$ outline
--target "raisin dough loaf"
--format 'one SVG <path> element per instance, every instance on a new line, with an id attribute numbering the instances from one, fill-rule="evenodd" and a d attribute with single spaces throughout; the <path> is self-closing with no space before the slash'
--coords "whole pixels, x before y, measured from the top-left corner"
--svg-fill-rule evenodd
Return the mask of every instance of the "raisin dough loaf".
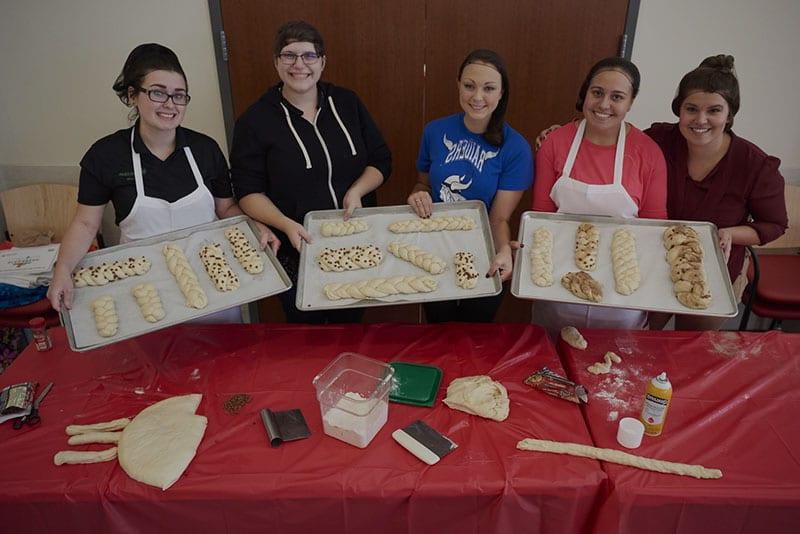
<path id="1" fill-rule="evenodd" d="M 76 288 L 91 286 L 101 286 L 117 280 L 121 280 L 133 276 L 143 275 L 148 272 L 151 266 L 150 260 L 144 256 L 130 257 L 125 260 L 119 260 L 109 263 L 104 262 L 100 265 L 96 266 L 85 267 L 77 270 L 73 274 L 73 283 Z"/>
<path id="2" fill-rule="evenodd" d="M 636 238 L 633 232 L 627 229 L 617 229 L 613 235 L 611 249 L 613 272 L 615 280 L 615 288 L 617 292 L 623 295 L 630 295 L 639 288 L 641 281 L 641 275 L 638 262 L 636 244 Z"/>
<path id="3" fill-rule="evenodd" d="M 433 274 L 441 274 L 446 268 L 446 262 L 433 254 L 422 249 L 412 244 L 400 241 L 390 242 L 387 248 L 393 255 L 427 271 Z"/>
<path id="4" fill-rule="evenodd" d="M 388 278 L 375 278 L 352 283 L 336 283 L 326 284 L 323 289 L 326 296 L 329 300 L 351 299 L 378 299 L 393 295 L 424 293 L 435 291 L 437 287 L 437 282 L 432 276 L 400 276 Z"/>
<path id="5" fill-rule="evenodd" d="M 264 267 L 264 261 L 255 248 L 250 243 L 246 236 L 237 226 L 226 229 L 224 235 L 231 245 L 234 255 L 244 270 L 250 274 L 257 274 L 262 272 Z"/>
<path id="6" fill-rule="evenodd" d="M 238 277 L 231 269 L 219 244 L 214 243 L 202 246 L 199 254 L 204 266 L 216 289 L 221 292 L 231 291 L 240 287 L 240 283 Z"/>
<path id="7" fill-rule="evenodd" d="M 382 253 L 378 247 L 374 245 L 368 245 L 364 246 L 358 246 L 338 248 L 324 248 L 317 257 L 318 264 L 323 271 L 330 272 L 341 272 L 351 270 L 372 268 L 380 264 L 383 259 Z"/>
<path id="8" fill-rule="evenodd" d="M 369 229 L 369 225 L 364 219 L 352 218 L 347 221 L 335 220 L 323 222 L 320 229 L 321 235 L 325 237 L 340 236 L 344 236 L 363 232 Z"/>
<path id="9" fill-rule="evenodd" d="M 577 267 L 583 271 L 594 271 L 597 266 L 597 254 L 599 243 L 599 232 L 595 226 L 589 223 L 584 223 L 579 225 L 576 233 L 574 260 Z"/>
<path id="10" fill-rule="evenodd" d="M 540 287 L 546 287 L 550 286 L 554 283 L 552 254 L 554 241 L 552 232 L 548 229 L 544 227 L 539 227 L 533 233 L 533 244 L 530 252 L 531 266 L 531 278 L 533 283 Z"/>
<path id="11" fill-rule="evenodd" d="M 176 280 L 181 291 L 186 299 L 187 306 L 199 309 L 205 308 L 208 303 L 208 298 L 201 286 L 195 273 L 182 250 L 176 244 L 168 244 L 163 247 L 163 253 L 169 270 Z"/>
<path id="12" fill-rule="evenodd" d="M 676 298 L 684 306 L 694 309 L 707 309 L 711 302 L 711 295 L 703 265 L 704 252 L 697 233 L 694 229 L 686 225 L 674 225 L 667 228 L 663 235 L 664 246 L 667 250 L 666 258 L 670 266 L 670 273 Z"/>
<path id="13" fill-rule="evenodd" d="M 471 217 L 465 216 L 446 216 L 444 217 L 433 217 L 425 219 L 411 219 L 398 221 L 389 225 L 389 230 L 394 233 L 430 232 L 437 231 L 467 231 L 476 228 L 476 223 Z"/>
<path id="14" fill-rule="evenodd" d="M 454 255 L 454 262 L 456 281 L 456 285 L 465 289 L 472 289 L 476 287 L 479 276 L 474 263 L 474 256 L 471 252 L 459 251 Z"/>
<path id="15" fill-rule="evenodd" d="M 602 302 L 602 287 L 599 282 L 594 279 L 586 272 L 580 271 L 578 272 L 570 272 L 563 275 L 561 279 L 561 284 L 572 293 L 576 296 L 582 299 L 594 302 Z"/>
<path id="16" fill-rule="evenodd" d="M 151 284 L 139 284 L 133 288 L 132 293 L 136 300 L 142 314 L 146 321 L 153 323 L 160 321 L 165 317 L 165 312 L 157 289 Z"/>
<path id="17" fill-rule="evenodd" d="M 111 296 L 107 295 L 99 298 L 92 303 L 92 308 L 94 315 L 95 323 L 98 334 L 103 337 L 112 337 L 117 333 L 119 321 L 115 306 L 114 300 Z"/>

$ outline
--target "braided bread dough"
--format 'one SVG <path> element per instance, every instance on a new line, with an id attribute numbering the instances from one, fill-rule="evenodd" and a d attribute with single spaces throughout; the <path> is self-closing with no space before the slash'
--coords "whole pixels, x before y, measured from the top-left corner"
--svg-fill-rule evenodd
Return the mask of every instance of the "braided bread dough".
<path id="1" fill-rule="evenodd" d="M 399 258 L 409 262 L 433 274 L 440 274 L 446 269 L 446 262 L 431 253 L 424 250 L 412 244 L 400 241 L 390 242 L 387 248 L 389 252 Z"/>
<path id="2" fill-rule="evenodd" d="M 548 287 L 554 284 L 552 252 L 553 250 L 553 235 L 551 231 L 544 227 L 539 227 L 533 233 L 533 241 L 532 248 L 530 252 L 531 266 L 531 278 L 534 284 L 540 287 Z"/>
<path id="3" fill-rule="evenodd" d="M 109 263 L 104 262 L 101 265 L 85 267 L 77 270 L 73 274 L 73 285 L 77 288 L 89 286 L 101 286 L 117 280 L 121 280 L 133 276 L 142 275 L 148 272 L 151 266 L 150 260 L 144 256 L 130 257 L 125 260 L 119 260 Z"/>
<path id="4" fill-rule="evenodd" d="M 199 281 L 182 250 L 176 244 L 168 244 L 163 247 L 163 252 L 169 271 L 175 278 L 181 291 L 185 297 L 187 305 L 194 308 L 199 309 L 205 308 L 208 303 L 208 299 L 204 291 L 200 286 Z"/>
<path id="5" fill-rule="evenodd" d="M 103 337 L 111 337 L 117 333 L 119 321 L 116 310 L 113 298 L 108 295 L 96 299 L 92 304 L 92 308 L 98 334 Z"/>
<path id="6" fill-rule="evenodd" d="M 139 284 L 133 288 L 132 293 L 136 300 L 142 314 L 147 322 L 153 323 L 157 322 L 165 317 L 165 312 L 157 289 L 151 284 Z"/>
<path id="7" fill-rule="evenodd" d="M 588 343 L 576 327 L 572 326 L 566 326 L 561 329 L 560 334 L 561 338 L 569 345 L 580 350 L 584 350 L 588 347 Z"/>
<path id="8" fill-rule="evenodd" d="M 378 247 L 374 245 L 367 245 L 365 246 L 358 246 L 338 248 L 334 249 L 328 248 L 324 248 L 317 257 L 318 264 L 323 271 L 330 272 L 342 272 L 348 270 L 365 269 L 377 266 L 381 263 L 383 257 L 382 253 Z"/>
<path id="9" fill-rule="evenodd" d="M 328 300 L 353 299 L 380 299 L 391 295 L 425 293 L 435 291 L 438 285 L 436 280 L 430 276 L 399 276 L 388 278 L 375 278 L 352 283 L 336 283 L 326 284 L 323 289 Z"/>
<path id="10" fill-rule="evenodd" d="M 599 243 L 599 232 L 595 226 L 589 223 L 583 223 L 578 226 L 576 234 L 574 259 L 577 267 L 583 271 L 592 271 L 596 269 L 597 265 L 597 254 Z"/>
<path id="11" fill-rule="evenodd" d="M 594 302 L 602 302 L 602 288 L 599 282 L 594 279 L 586 272 L 580 271 L 578 272 L 570 272 L 563 275 L 561 279 L 561 284 L 572 293 L 576 296 L 582 299 Z"/>
<path id="12" fill-rule="evenodd" d="M 615 288 L 617 292 L 623 295 L 630 295 L 639 288 L 641 281 L 641 275 L 638 262 L 635 236 L 632 231 L 625 229 L 619 229 L 614 232 L 612 240 L 611 251 L 613 271 L 615 280 Z"/>
<path id="13" fill-rule="evenodd" d="M 472 289 L 476 287 L 479 276 L 474 264 L 474 256 L 471 252 L 459 251 L 454 255 L 454 262 L 456 281 L 456 285 L 465 289 Z"/>
<path id="14" fill-rule="evenodd" d="M 369 224 L 363 219 L 353 218 L 346 221 L 336 220 L 323 222 L 321 225 L 321 234 L 325 237 L 350 235 L 363 232 L 369 229 Z"/>
<path id="15" fill-rule="evenodd" d="M 694 465 L 670 462 L 633 455 L 625 452 L 613 449 L 598 448 L 580 444 L 564 442 L 559 442 L 526 438 L 517 443 L 517 449 L 570 455 L 594 459 L 662 473 L 689 476 L 700 479 L 715 479 L 723 477 L 721 470 L 707 468 L 701 465 Z"/>
<path id="16" fill-rule="evenodd" d="M 609 373 L 614 363 L 621 363 L 622 359 L 614 352 L 609 351 L 605 353 L 603 361 L 595 363 L 586 368 L 588 372 L 596 375 Z"/>
<path id="17" fill-rule="evenodd" d="M 250 274 L 256 274 L 262 272 L 264 267 L 264 261 L 255 248 L 250 243 L 246 236 L 238 227 L 234 226 L 227 229 L 224 234 L 226 238 L 232 246 L 233 253 L 244 270 Z"/>
<path id="18" fill-rule="evenodd" d="M 389 230 L 394 233 L 430 232 L 437 231 L 466 231 L 476 228 L 476 223 L 471 217 L 465 216 L 446 216 L 444 217 L 433 217 L 426 219 L 411 219 L 398 221 L 389 225 Z"/>
<path id="19" fill-rule="evenodd" d="M 221 246 L 217 243 L 202 246 L 199 254 L 207 273 L 213 282 L 217 290 L 222 292 L 229 291 L 239 288 L 240 284 L 238 277 L 232 270 L 226 259 Z"/>
<path id="20" fill-rule="evenodd" d="M 694 229 L 686 225 L 674 225 L 667 228 L 663 234 L 664 245 L 667 250 L 666 258 L 670 266 L 670 274 L 676 298 L 684 306 L 695 309 L 707 309 L 711 302 L 711 295 L 703 265 L 704 252 L 697 233 Z"/>

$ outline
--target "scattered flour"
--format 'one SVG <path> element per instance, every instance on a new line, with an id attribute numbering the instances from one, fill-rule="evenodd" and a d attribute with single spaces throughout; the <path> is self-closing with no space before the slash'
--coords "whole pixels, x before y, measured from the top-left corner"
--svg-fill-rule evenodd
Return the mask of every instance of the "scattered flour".
<path id="1" fill-rule="evenodd" d="M 615 421 L 618 419 L 619 413 L 618 411 L 610 411 L 608 415 L 608 421 Z"/>
<path id="2" fill-rule="evenodd" d="M 604 403 L 609 407 L 608 421 L 616 421 L 621 412 L 625 417 L 639 410 L 642 397 L 647 380 L 643 375 L 641 367 L 635 365 L 628 359 L 623 359 L 622 363 L 612 369 L 591 389 L 590 398 Z"/>
<path id="3" fill-rule="evenodd" d="M 333 406 L 322 406 L 324 433 L 360 448 L 365 448 L 386 422 L 388 418 L 388 402 L 386 398 L 370 400 L 358 393 L 348 392 Z"/>
<path id="4" fill-rule="evenodd" d="M 727 358 L 739 358 L 746 359 L 751 356 L 759 356 L 763 348 L 763 343 L 759 340 L 749 341 L 749 338 L 738 332 L 709 332 L 709 339 L 713 352 Z"/>

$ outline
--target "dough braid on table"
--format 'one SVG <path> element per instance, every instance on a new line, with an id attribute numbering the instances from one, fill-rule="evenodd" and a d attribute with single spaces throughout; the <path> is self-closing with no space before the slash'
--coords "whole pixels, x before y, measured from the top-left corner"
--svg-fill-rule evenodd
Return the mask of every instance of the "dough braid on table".
<path id="1" fill-rule="evenodd" d="M 369 224 L 363 219 L 357 218 L 353 218 L 346 221 L 336 220 L 330 221 L 326 221 L 321 224 L 321 235 L 325 237 L 338 236 L 344 236 L 363 232 L 369 229 Z"/>
<path id="2" fill-rule="evenodd" d="M 575 252 L 574 257 L 576 266 L 583 271 L 594 271 L 597 267 L 597 253 L 600 239 L 599 232 L 593 224 L 587 223 L 583 223 L 578 226 L 576 234 L 575 245 Z"/>
<path id="3" fill-rule="evenodd" d="M 588 372 L 596 375 L 609 373 L 614 363 L 621 363 L 623 359 L 613 352 L 609 351 L 605 353 L 603 361 L 595 363 L 586 368 Z"/>
<path id="4" fill-rule="evenodd" d="M 199 254 L 207 273 L 218 291 L 223 292 L 234 290 L 240 287 L 240 283 L 238 277 L 232 270 L 226 259 L 221 247 L 218 243 L 208 244 L 201 247 Z"/>
<path id="5" fill-rule="evenodd" d="M 101 286 L 117 280 L 121 280 L 133 276 L 142 275 L 148 272 L 151 266 L 150 260 L 144 256 L 130 257 L 124 260 L 119 260 L 109 263 L 104 262 L 100 265 L 80 268 L 73 273 L 73 285 L 77 288 L 89 286 Z"/>
<path id="6" fill-rule="evenodd" d="M 352 283 L 336 283 L 326 284 L 323 289 L 328 300 L 353 299 L 378 299 L 393 295 L 405 294 L 428 293 L 436 290 L 438 283 L 432 276 L 399 276 L 387 278 L 375 278 Z"/>
<path id="7" fill-rule="evenodd" d="M 328 272 L 341 272 L 350 270 L 365 269 L 374 267 L 380 264 L 383 259 L 383 255 L 381 251 L 377 246 L 370 244 L 371 245 L 336 248 L 324 248 L 317 257 L 318 264 L 323 271 Z"/>
<path id="8" fill-rule="evenodd" d="M 158 292 L 154 285 L 149 284 L 139 284 L 133 288 L 132 293 L 136 300 L 142 314 L 146 321 L 153 323 L 157 322 L 165 317 L 165 312 Z"/>
<path id="9" fill-rule="evenodd" d="M 615 280 L 615 288 L 617 292 L 623 295 L 630 295 L 639 288 L 641 281 L 641 275 L 637 255 L 636 238 L 633 232 L 627 229 L 619 229 L 614 232 L 612 240 L 611 251 L 613 272 Z"/>
<path id="10" fill-rule="evenodd" d="M 399 258 L 409 262 L 433 274 L 440 274 L 445 270 L 447 265 L 445 261 L 431 253 L 422 249 L 415 245 L 405 242 L 400 241 L 390 242 L 387 248 L 390 253 Z"/>
<path id="11" fill-rule="evenodd" d="M 454 257 L 454 264 L 456 280 L 456 285 L 465 289 L 472 289 L 476 287 L 479 277 L 479 275 L 475 267 L 474 260 L 474 253 L 463 251 L 458 251 Z"/>
<path id="12" fill-rule="evenodd" d="M 256 274 L 262 272 L 264 267 L 264 263 L 263 259 L 255 248 L 250 243 L 247 237 L 238 227 L 234 226 L 227 229 L 224 234 L 226 238 L 232 246 L 233 253 L 239 263 L 246 272 L 250 274 Z"/>
<path id="13" fill-rule="evenodd" d="M 667 250 L 666 259 L 670 266 L 670 275 L 673 285 L 675 296 L 682 305 L 694 309 L 707 309 L 711 302 L 711 294 L 703 264 L 704 252 L 697 233 L 694 229 L 686 225 L 674 225 L 667 228 L 663 234 L 664 245 Z"/>
<path id="14" fill-rule="evenodd" d="M 561 279 L 561 284 L 572 293 L 576 296 L 582 299 L 594 302 L 602 302 L 602 287 L 598 281 L 585 272 L 580 271 L 578 272 L 570 272 L 563 275 Z"/>
<path id="15" fill-rule="evenodd" d="M 533 233 L 533 244 L 530 252 L 531 268 L 531 278 L 533 283 L 540 287 L 547 287 L 553 285 L 554 281 L 553 272 L 553 261 L 552 256 L 554 239 L 551 231 L 544 227 L 539 227 Z"/>
<path id="16" fill-rule="evenodd" d="M 199 309 L 205 308 L 208 303 L 208 298 L 201 286 L 195 273 L 182 250 L 176 244 L 168 244 L 163 247 L 163 253 L 169 270 L 176 280 L 181 291 L 185 297 L 187 305 L 194 308 Z"/>
<path id="17" fill-rule="evenodd" d="M 119 321 L 113 298 L 109 294 L 93 301 L 92 306 L 97 331 L 100 336 L 105 337 L 110 337 L 115 335 L 118 329 Z"/>
<path id="18" fill-rule="evenodd" d="M 444 217 L 433 217 L 426 219 L 411 219 L 398 221 L 389 225 L 389 230 L 394 233 L 430 232 L 437 231 L 467 231 L 476 228 L 476 223 L 471 217 L 465 216 L 446 216 Z"/>

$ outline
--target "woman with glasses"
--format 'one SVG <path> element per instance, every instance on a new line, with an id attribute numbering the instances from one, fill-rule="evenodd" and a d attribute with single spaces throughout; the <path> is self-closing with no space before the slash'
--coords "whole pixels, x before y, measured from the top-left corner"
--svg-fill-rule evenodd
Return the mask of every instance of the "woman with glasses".
<path id="1" fill-rule="evenodd" d="M 112 202 L 123 243 L 241 214 L 233 197 L 226 160 L 217 143 L 208 136 L 180 126 L 190 99 L 185 74 L 175 53 L 161 44 L 138 45 L 129 55 L 112 88 L 122 102 L 131 109 L 129 118 L 136 121 L 132 127 L 120 130 L 97 141 L 84 156 L 81 162 L 77 212 L 62 241 L 48 296 L 54 309 L 59 310 L 62 300 L 65 306 L 71 307 L 72 272 L 89 248 L 98 231 L 106 203 Z M 223 322 L 240 322 L 239 308 L 206 317 L 204 321 Z M 270 242 L 277 248 L 278 242 L 268 229 L 262 228 L 262 246 Z"/>
<path id="2" fill-rule="evenodd" d="M 408 198 L 408 203 L 420 217 L 431 217 L 434 202 L 454 202 L 464 200 L 482 200 L 488 211 L 496 252 L 486 276 L 493 276 L 498 272 L 503 281 L 508 280 L 512 272 L 509 220 L 525 190 L 530 187 L 533 179 L 533 163 L 530 144 L 504 121 L 509 98 L 509 80 L 505 64 L 498 54 L 490 50 L 475 50 L 468 55 L 459 68 L 457 82 L 461 113 L 434 120 L 425 127 L 417 162 L 418 180 Z M 427 321 L 434 323 L 450 321 L 473 322 L 491 322 L 502 300 L 502 294 L 495 296 L 424 304 Z"/>
<path id="3" fill-rule="evenodd" d="M 298 311 L 294 305 L 301 241 L 311 241 L 302 224 L 305 214 L 312 210 L 345 209 L 345 220 L 359 207 L 376 205 L 375 191 L 391 173 L 391 155 L 381 133 L 363 104 L 354 92 L 319 80 L 327 62 L 323 40 L 317 29 L 302 20 L 284 24 L 277 33 L 274 43 L 274 65 L 281 82 L 271 88 L 238 119 L 235 127 L 230 157 L 234 189 L 243 210 L 250 216 L 274 228 L 285 245 L 278 250 L 278 258 L 295 284 L 291 290 L 281 294 L 280 299 L 288 321 L 313 323 L 360 322 L 364 309 L 307 312 Z"/>

